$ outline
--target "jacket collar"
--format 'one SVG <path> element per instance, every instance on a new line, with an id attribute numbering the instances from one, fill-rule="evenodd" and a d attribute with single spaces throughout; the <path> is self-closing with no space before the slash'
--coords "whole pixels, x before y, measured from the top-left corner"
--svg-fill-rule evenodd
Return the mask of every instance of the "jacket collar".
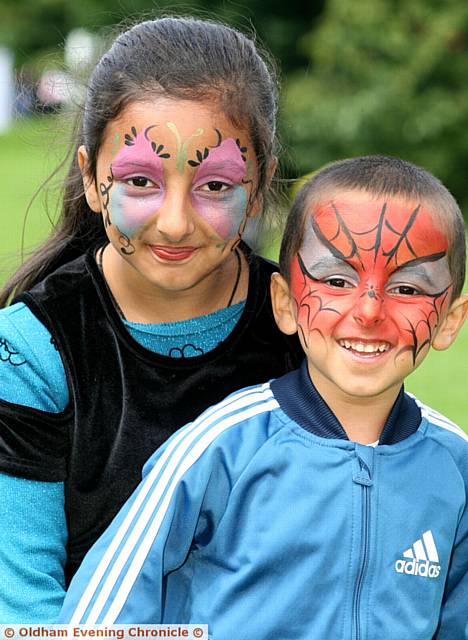
<path id="1" fill-rule="evenodd" d="M 309 376 L 306 359 L 300 368 L 271 382 L 271 389 L 281 408 L 293 421 L 306 430 L 320 437 L 349 440 L 347 435 L 337 418 L 318 392 Z M 384 426 L 378 445 L 389 445 L 402 441 L 414 433 L 419 427 L 421 420 L 421 412 L 415 401 L 405 393 L 402 386 Z"/>

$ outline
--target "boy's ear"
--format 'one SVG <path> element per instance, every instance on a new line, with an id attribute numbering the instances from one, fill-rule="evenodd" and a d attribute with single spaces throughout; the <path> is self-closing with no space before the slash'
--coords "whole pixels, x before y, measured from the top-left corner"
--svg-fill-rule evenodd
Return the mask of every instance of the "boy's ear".
<path id="1" fill-rule="evenodd" d="M 440 325 L 432 342 L 432 347 L 437 350 L 444 350 L 451 346 L 464 323 L 468 315 L 468 295 L 462 295 L 452 303 L 445 318 Z"/>
<path id="2" fill-rule="evenodd" d="M 295 309 L 288 284 L 284 278 L 278 273 L 273 273 L 271 277 L 271 292 L 272 306 L 275 320 L 280 330 L 286 334 L 291 335 L 297 332 L 297 325 Z"/>
<path id="3" fill-rule="evenodd" d="M 88 204 L 92 211 L 99 213 L 101 212 L 101 203 L 95 181 L 93 177 L 89 175 L 87 168 L 88 166 L 88 155 L 85 147 L 82 144 L 78 149 L 77 154 L 77 158 L 82 177 L 85 196 Z"/>

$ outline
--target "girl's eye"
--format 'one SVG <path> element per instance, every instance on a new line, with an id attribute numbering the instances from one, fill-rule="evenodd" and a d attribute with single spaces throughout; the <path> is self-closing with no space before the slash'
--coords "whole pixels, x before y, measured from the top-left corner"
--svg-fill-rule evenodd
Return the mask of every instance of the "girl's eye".
<path id="1" fill-rule="evenodd" d="M 325 280 L 324 281 L 326 284 L 332 287 L 339 288 L 352 288 L 353 284 L 348 281 L 342 278 L 336 277 L 332 277 Z"/>
<path id="2" fill-rule="evenodd" d="M 209 192 L 223 192 L 230 188 L 231 185 L 220 181 L 210 181 L 203 185 L 199 189 L 200 191 Z"/>
<path id="3" fill-rule="evenodd" d="M 135 176 L 130 178 L 125 181 L 128 184 L 133 187 L 141 188 L 150 187 L 154 187 L 159 186 L 154 183 L 154 182 L 147 178 L 143 176 Z"/>
<path id="4" fill-rule="evenodd" d="M 391 289 L 391 293 L 394 293 L 400 295 L 410 296 L 419 295 L 421 292 L 417 289 L 414 287 L 407 285 L 400 285 Z"/>

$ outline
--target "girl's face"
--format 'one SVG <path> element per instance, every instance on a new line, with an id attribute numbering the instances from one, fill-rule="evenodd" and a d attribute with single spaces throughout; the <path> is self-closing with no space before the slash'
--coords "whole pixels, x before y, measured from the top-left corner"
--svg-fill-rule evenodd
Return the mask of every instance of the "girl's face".
<path id="1" fill-rule="evenodd" d="M 108 237 L 117 254 L 149 283 L 167 291 L 180 291 L 192 288 L 216 271 L 239 241 L 248 216 L 256 213 L 257 162 L 248 133 L 235 127 L 216 106 L 203 103 L 158 99 L 153 101 L 130 104 L 117 119 L 108 124 L 98 156 L 96 178 L 87 190 L 88 202 L 93 210 L 101 212 Z"/>

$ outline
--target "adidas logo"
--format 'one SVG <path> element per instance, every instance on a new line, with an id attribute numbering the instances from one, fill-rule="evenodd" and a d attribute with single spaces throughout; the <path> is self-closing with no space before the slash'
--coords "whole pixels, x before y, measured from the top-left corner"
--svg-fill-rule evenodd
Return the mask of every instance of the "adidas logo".
<path id="1" fill-rule="evenodd" d="M 411 547 L 403 552 L 403 556 L 406 560 L 400 559 L 395 562 L 395 568 L 396 572 L 409 575 L 418 575 L 423 577 L 436 578 L 439 576 L 441 568 L 439 564 L 439 558 L 432 532 L 429 530 L 422 534 L 422 538 L 415 541 Z"/>

